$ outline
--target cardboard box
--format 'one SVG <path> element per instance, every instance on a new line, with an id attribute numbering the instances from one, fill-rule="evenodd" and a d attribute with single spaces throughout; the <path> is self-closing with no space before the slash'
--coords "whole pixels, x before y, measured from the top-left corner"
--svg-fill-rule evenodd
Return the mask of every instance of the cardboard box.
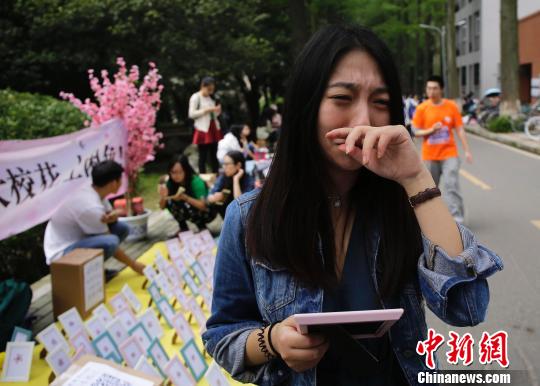
<path id="1" fill-rule="evenodd" d="M 86 319 L 94 308 L 105 301 L 104 255 L 102 249 L 76 249 L 57 260 L 53 261 L 50 266 L 52 287 L 53 309 L 55 318 L 72 307 L 76 307 L 82 318 Z"/>

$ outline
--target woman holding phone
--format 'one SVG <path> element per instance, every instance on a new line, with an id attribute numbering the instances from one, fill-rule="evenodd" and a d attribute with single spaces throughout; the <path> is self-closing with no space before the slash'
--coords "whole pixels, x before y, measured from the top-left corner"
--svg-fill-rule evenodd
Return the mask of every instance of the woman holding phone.
<path id="1" fill-rule="evenodd" d="M 426 339 L 424 303 L 446 323 L 458 326 L 472 326 L 484 321 L 489 300 L 488 277 L 502 268 L 502 261 L 497 255 L 478 243 L 471 231 L 455 222 L 441 198 L 432 178 L 419 156 L 404 123 L 399 77 L 388 48 L 374 33 L 361 27 L 329 26 L 317 32 L 299 54 L 288 83 L 281 134 L 269 174 L 262 189 L 243 195 L 230 204 L 226 214 L 216 259 L 212 313 L 203 336 L 207 352 L 237 380 L 264 385 L 417 385 L 417 372 L 429 370 L 415 350 L 418 341 Z M 404 308 L 404 314 L 383 337 L 358 342 L 364 355 L 350 358 L 327 336 L 320 334 L 301 335 L 297 330 L 292 315 L 300 313 L 369 310 L 383 308 Z"/>

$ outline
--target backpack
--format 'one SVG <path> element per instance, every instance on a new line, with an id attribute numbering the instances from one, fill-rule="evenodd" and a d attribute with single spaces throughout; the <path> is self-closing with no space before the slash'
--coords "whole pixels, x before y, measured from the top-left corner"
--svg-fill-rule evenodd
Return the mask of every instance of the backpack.
<path id="1" fill-rule="evenodd" d="M 15 326 L 23 326 L 24 322 L 32 300 L 32 291 L 27 282 L 18 282 L 13 279 L 0 281 L 0 352 L 4 351 L 7 343 L 11 338 Z"/>

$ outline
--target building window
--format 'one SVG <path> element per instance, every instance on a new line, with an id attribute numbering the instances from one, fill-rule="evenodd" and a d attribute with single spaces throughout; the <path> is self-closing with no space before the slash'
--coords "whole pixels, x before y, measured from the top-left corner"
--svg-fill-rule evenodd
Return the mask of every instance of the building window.
<path id="1" fill-rule="evenodd" d="M 473 18 L 471 14 L 468 18 L 468 27 L 469 25 L 468 34 L 468 52 L 473 52 L 473 37 L 474 31 Z"/>
<path id="2" fill-rule="evenodd" d="M 477 86 L 480 84 L 480 70 L 479 63 L 475 63 L 477 64 L 474 64 L 474 85 Z"/>
<path id="3" fill-rule="evenodd" d="M 480 48 L 480 14 L 478 10 L 474 15 L 474 24 L 473 22 L 474 28 L 474 35 L 473 50 L 477 52 Z"/>
<path id="4" fill-rule="evenodd" d="M 460 29 L 460 51 L 461 55 L 463 55 L 467 53 L 467 26 L 465 23 Z"/>
<path id="5" fill-rule="evenodd" d="M 460 68 L 461 76 L 461 85 L 464 89 L 467 83 L 467 78 L 466 74 L 467 72 L 467 68 L 468 67 L 464 66 Z"/>

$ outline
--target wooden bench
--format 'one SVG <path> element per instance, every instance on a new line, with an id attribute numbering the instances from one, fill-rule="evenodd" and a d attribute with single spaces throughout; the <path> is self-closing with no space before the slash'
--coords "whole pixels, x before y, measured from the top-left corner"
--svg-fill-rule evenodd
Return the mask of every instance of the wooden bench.
<path id="1" fill-rule="evenodd" d="M 158 211 L 152 213 L 149 218 L 148 227 L 148 237 L 143 240 L 132 242 L 125 242 L 120 245 L 128 255 L 133 258 L 138 258 L 155 243 L 169 238 L 179 230 L 177 223 L 167 211 Z M 50 275 L 48 275 L 31 285 L 33 296 L 28 316 L 33 319 L 32 328 L 34 335 L 38 333 L 49 325 L 54 322 L 53 310 L 52 306 L 51 279 Z M 105 268 L 109 269 L 120 270 L 126 266 L 112 257 L 105 262 Z"/>

